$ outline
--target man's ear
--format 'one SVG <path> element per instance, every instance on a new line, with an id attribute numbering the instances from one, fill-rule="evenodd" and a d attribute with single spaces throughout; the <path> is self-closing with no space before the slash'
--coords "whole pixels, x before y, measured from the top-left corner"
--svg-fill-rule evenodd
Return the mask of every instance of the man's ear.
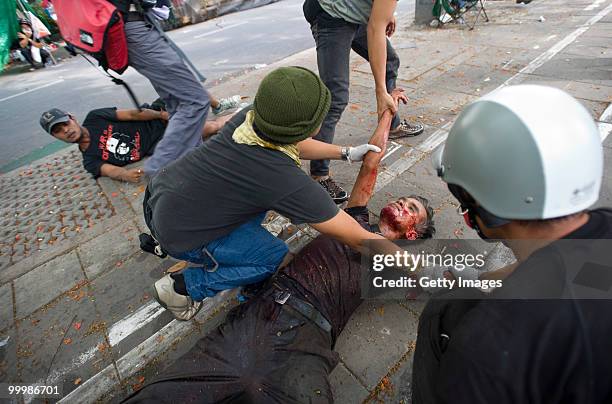
<path id="1" fill-rule="evenodd" d="M 419 236 L 417 232 L 413 229 L 409 230 L 405 233 L 405 238 L 409 240 L 416 240 Z"/>

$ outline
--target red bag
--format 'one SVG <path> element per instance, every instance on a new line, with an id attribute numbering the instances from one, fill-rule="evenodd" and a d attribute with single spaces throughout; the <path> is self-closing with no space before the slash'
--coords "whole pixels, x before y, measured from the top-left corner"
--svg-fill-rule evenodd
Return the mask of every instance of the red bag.
<path id="1" fill-rule="evenodd" d="M 93 56 L 105 70 L 110 69 L 120 74 L 128 68 L 128 54 L 127 43 L 122 15 L 113 4 L 106 0 L 54 0 L 53 4 L 57 15 L 57 24 L 65 41 Z"/>

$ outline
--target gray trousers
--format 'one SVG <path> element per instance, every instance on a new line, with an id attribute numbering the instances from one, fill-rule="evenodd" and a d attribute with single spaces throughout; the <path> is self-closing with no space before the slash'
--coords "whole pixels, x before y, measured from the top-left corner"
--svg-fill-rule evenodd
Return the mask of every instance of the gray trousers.
<path id="1" fill-rule="evenodd" d="M 322 125 L 321 129 L 315 139 L 328 143 L 333 143 L 336 126 L 349 100 L 350 53 L 351 49 L 368 61 L 367 32 L 367 26 L 352 24 L 332 17 L 325 13 L 321 13 L 310 27 L 316 43 L 318 71 L 322 80 L 330 90 L 332 97 L 330 109 Z M 389 41 L 387 39 L 386 87 L 389 92 L 395 88 L 400 61 L 398 56 Z M 310 164 L 311 175 L 320 176 L 329 175 L 329 160 L 313 160 Z M 395 128 L 401 123 L 397 114 L 393 119 L 391 127 Z"/>
<path id="2" fill-rule="evenodd" d="M 170 117 L 164 136 L 157 145 L 151 158 L 145 162 L 144 168 L 147 175 L 152 176 L 159 170 L 171 163 L 202 143 L 202 132 L 210 105 L 210 100 L 207 92 L 186 65 L 155 28 L 144 21 L 127 22 L 125 26 L 129 56 L 129 64 L 148 79 L 165 104 Z"/>

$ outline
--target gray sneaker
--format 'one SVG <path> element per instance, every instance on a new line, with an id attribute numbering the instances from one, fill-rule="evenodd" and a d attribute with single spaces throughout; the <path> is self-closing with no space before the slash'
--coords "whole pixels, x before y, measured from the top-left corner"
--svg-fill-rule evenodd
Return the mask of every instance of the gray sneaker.
<path id="1" fill-rule="evenodd" d="M 239 106 L 241 102 L 241 95 L 232 95 L 234 96 L 219 99 L 219 106 L 216 108 L 212 108 L 213 114 L 218 115 L 228 110 L 235 108 Z"/>
<path id="2" fill-rule="evenodd" d="M 185 321 L 189 320 L 195 316 L 202 306 L 202 302 L 195 302 L 188 296 L 181 295 L 174 290 L 174 280 L 169 274 L 154 283 L 153 292 L 155 298 L 159 304 L 171 312 L 177 320 Z"/>

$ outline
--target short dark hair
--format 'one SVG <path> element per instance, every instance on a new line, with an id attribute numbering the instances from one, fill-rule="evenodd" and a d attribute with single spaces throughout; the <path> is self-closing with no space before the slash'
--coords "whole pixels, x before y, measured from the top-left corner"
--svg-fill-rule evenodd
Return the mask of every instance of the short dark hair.
<path id="1" fill-rule="evenodd" d="M 423 206 L 427 214 L 427 220 L 423 223 L 419 223 L 416 227 L 420 239 L 428 239 L 432 238 L 436 231 L 435 224 L 433 220 L 434 212 L 432 208 L 428 199 L 424 197 L 417 195 L 410 195 L 405 198 L 415 199 L 420 202 Z"/>

